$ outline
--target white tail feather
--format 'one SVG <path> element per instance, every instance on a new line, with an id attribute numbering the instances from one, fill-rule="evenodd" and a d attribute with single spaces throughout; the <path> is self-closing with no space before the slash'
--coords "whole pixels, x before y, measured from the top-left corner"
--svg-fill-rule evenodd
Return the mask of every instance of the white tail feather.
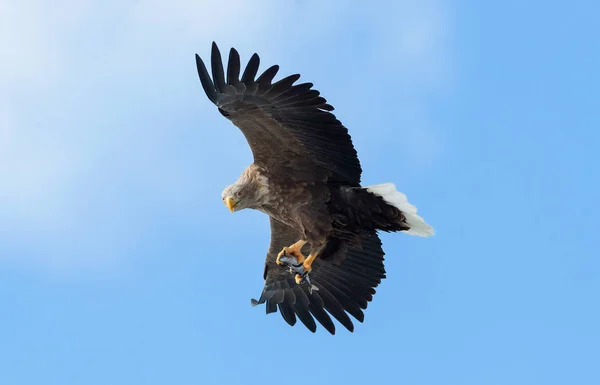
<path id="1" fill-rule="evenodd" d="M 389 204 L 394 206 L 404 213 L 408 226 L 411 228 L 405 232 L 411 235 L 427 237 L 434 235 L 434 231 L 432 227 L 424 221 L 424 219 L 417 214 L 417 208 L 408 202 L 406 195 L 398 191 L 393 183 L 383 183 L 381 184 L 363 187 L 368 191 L 381 197 Z"/>

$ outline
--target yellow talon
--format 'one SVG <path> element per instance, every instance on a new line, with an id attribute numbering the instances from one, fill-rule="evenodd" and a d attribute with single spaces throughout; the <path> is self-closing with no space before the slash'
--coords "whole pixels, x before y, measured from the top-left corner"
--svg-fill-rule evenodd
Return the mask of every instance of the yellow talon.
<path id="1" fill-rule="evenodd" d="M 311 254 L 304 260 L 303 265 L 305 273 L 307 273 L 311 272 L 312 268 L 312 264 L 315 259 L 316 259 L 316 255 L 315 254 Z"/>
<path id="2" fill-rule="evenodd" d="M 286 264 L 280 261 L 280 258 L 287 253 L 288 248 L 286 247 L 284 247 L 282 251 L 277 255 L 276 262 L 278 265 L 285 266 Z"/>

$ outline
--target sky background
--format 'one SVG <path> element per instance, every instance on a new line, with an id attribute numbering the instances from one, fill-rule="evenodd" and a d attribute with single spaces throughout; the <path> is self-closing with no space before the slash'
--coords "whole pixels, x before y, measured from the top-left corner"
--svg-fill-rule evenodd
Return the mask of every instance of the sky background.
<path id="1" fill-rule="evenodd" d="M 591 1 L 406 1 L 358 3 L 340 1 L 84 1 L 1 0 L 0 9 L 0 384 L 114 384 L 320 384 L 501 385 L 600 384 L 600 266 L 597 237 L 600 156 L 598 3 Z M 251 308 L 250 298 L 258 298 L 262 289 L 263 260 L 269 241 L 268 218 L 250 210 L 233 215 L 223 206 L 219 195 L 253 159 L 242 134 L 216 111 L 203 93 L 196 74 L 194 53 L 208 59 L 213 39 L 224 52 L 234 45 L 245 63 L 253 52 L 260 53 L 263 65 L 281 64 L 280 77 L 299 72 L 335 106 L 337 116 L 349 127 L 363 165 L 364 184 L 394 181 L 438 233 L 430 240 L 401 234 L 383 235 L 388 275 L 353 334 L 339 326 L 334 337 L 321 328 L 313 335 L 300 323 L 291 329 L 278 314 L 266 316 L 264 307 Z"/>

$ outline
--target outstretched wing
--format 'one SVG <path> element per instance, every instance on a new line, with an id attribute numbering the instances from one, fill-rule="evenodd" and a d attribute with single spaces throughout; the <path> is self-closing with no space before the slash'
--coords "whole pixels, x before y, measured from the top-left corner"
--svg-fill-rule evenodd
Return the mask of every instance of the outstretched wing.
<path id="1" fill-rule="evenodd" d="M 364 320 L 364 310 L 372 299 L 376 288 L 385 276 L 383 252 L 380 239 L 375 232 L 363 234 L 360 238 L 360 246 L 346 246 L 346 255 L 341 264 L 336 265 L 328 260 L 316 259 L 312 266 L 311 282 L 318 290 L 309 291 L 307 285 L 297 285 L 288 269 L 276 264 L 276 257 L 283 247 L 291 245 L 300 238 L 300 234 L 292 228 L 276 220 L 271 217 L 271 242 L 267 253 L 264 273 L 265 285 L 258 301 L 253 299 L 252 305 L 265 303 L 267 314 L 279 311 L 286 322 L 293 327 L 298 319 L 311 331 L 315 333 L 317 326 L 315 319 L 332 334 L 336 333 L 330 314 L 352 333 L 354 326 L 348 313 L 360 322 Z"/>
<path id="2" fill-rule="evenodd" d="M 196 54 L 196 61 L 199 78 L 208 97 L 218 108 L 220 112 L 237 126 L 245 136 L 254 156 L 254 162 L 273 173 L 285 173 L 294 180 L 339 182 L 351 185 L 359 185 L 361 175 L 361 166 L 348 131 L 332 113 L 333 107 L 320 95 L 319 91 L 312 89 L 312 83 L 294 84 L 301 75 L 291 75 L 272 84 L 272 81 L 279 69 L 278 65 L 271 66 L 256 79 L 260 60 L 256 53 L 252 56 L 240 79 L 240 56 L 234 48 L 230 50 L 226 74 L 219 49 L 213 41 L 211 56 L 212 80 L 202 59 Z"/>

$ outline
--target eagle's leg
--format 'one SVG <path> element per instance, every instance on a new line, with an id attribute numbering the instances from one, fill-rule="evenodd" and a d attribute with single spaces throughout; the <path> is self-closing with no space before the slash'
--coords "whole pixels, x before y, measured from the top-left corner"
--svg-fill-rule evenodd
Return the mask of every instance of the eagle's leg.
<path id="1" fill-rule="evenodd" d="M 311 252 L 307 258 L 303 262 L 303 273 L 301 274 L 297 273 L 295 276 L 295 280 L 297 284 L 300 284 L 306 282 L 306 278 L 312 270 L 312 264 L 319 254 L 324 247 L 325 246 L 320 246 L 322 247 L 312 248 Z"/>
<path id="2" fill-rule="evenodd" d="M 281 261 L 281 257 L 288 255 L 293 255 L 297 260 L 296 264 L 300 264 L 304 262 L 306 258 L 301 251 L 302 247 L 308 242 L 301 239 L 292 245 L 288 247 L 284 247 L 278 255 L 276 259 L 276 263 L 283 266 L 288 265 L 288 263 Z"/>

